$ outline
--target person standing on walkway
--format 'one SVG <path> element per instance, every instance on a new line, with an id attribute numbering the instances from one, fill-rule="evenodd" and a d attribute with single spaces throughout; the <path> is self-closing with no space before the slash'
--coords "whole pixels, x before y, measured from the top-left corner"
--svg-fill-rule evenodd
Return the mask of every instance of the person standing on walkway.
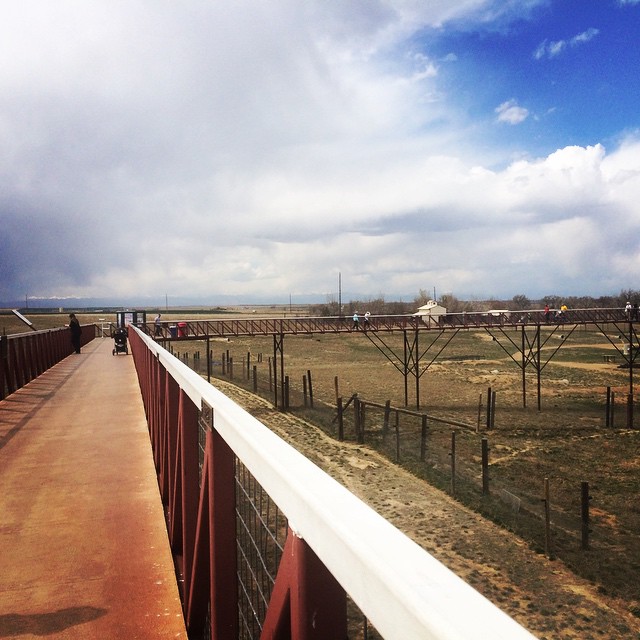
<path id="1" fill-rule="evenodd" d="M 74 350 L 76 354 L 81 353 L 81 339 L 82 329 L 78 320 L 74 313 L 71 313 L 69 317 L 70 318 L 69 327 L 71 335 L 71 342 Z"/>
<path id="2" fill-rule="evenodd" d="M 154 333 L 155 337 L 162 336 L 162 332 L 161 315 L 162 314 L 158 313 L 154 320 Z"/>
<path id="3" fill-rule="evenodd" d="M 358 330 L 359 326 L 359 319 L 358 312 L 356 311 L 353 316 L 353 329 Z"/>

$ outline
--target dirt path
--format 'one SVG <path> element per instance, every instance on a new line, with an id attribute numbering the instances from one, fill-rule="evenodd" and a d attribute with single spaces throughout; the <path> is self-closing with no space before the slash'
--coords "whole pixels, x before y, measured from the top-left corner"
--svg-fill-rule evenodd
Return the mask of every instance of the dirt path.
<path id="1" fill-rule="evenodd" d="M 396 526 L 541 639 L 640 639 L 640 621 L 628 612 L 626 605 L 605 597 L 590 583 L 577 577 L 558 561 L 551 561 L 533 551 L 520 539 L 469 510 L 444 493 L 431 487 L 365 446 L 338 442 L 310 424 L 290 415 L 275 411 L 269 402 L 218 379 L 214 384 Z"/>

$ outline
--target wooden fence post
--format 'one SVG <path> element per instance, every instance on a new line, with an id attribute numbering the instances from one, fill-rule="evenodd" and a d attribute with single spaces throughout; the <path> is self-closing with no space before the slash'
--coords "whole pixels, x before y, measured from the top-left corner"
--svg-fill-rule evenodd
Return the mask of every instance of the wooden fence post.
<path id="1" fill-rule="evenodd" d="M 488 471 L 489 461 L 489 454 L 488 439 L 483 437 L 481 442 L 482 448 L 482 495 L 489 495 L 489 476 Z"/>
<path id="2" fill-rule="evenodd" d="M 396 462 L 400 462 L 400 442 L 399 419 L 399 413 L 396 409 L 395 414 L 395 420 L 396 442 Z"/>
<path id="3" fill-rule="evenodd" d="M 427 415 L 423 413 L 421 420 L 421 439 L 420 458 L 423 463 L 426 459 L 427 439 L 427 432 L 428 428 L 427 421 Z"/>
<path id="4" fill-rule="evenodd" d="M 343 402 L 340 396 L 337 400 L 338 424 L 338 437 L 339 441 L 344 441 L 344 433 L 343 410 Z"/>
<path id="5" fill-rule="evenodd" d="M 257 366 L 253 364 L 253 393 L 257 393 L 258 388 L 257 377 Z"/>
<path id="6" fill-rule="evenodd" d="M 611 396 L 610 420 L 610 421 L 612 429 L 614 427 L 615 411 L 615 395 L 616 395 L 614 391 L 612 391 Z"/>
<path id="7" fill-rule="evenodd" d="M 311 370 L 307 370 L 308 389 L 309 395 L 309 404 L 310 408 L 314 409 L 313 395 L 312 378 L 311 374 Z"/>
<path id="8" fill-rule="evenodd" d="M 383 425 L 383 441 L 385 440 L 388 434 L 389 427 L 390 409 L 390 399 L 385 402 L 384 416 Z"/>
<path id="9" fill-rule="evenodd" d="M 455 498 L 456 492 L 456 432 L 452 430 L 451 435 L 451 449 L 450 453 L 451 459 L 451 493 Z"/>
<path id="10" fill-rule="evenodd" d="M 339 392 L 338 376 L 335 376 L 334 379 L 335 394 L 336 400 L 336 405 L 338 402 L 338 398 L 340 397 Z"/>
<path id="11" fill-rule="evenodd" d="M 486 429 L 490 431 L 492 420 L 491 415 L 491 411 L 492 401 L 491 403 L 492 395 L 492 391 L 491 387 L 488 387 L 487 394 L 487 401 L 486 424 Z"/>

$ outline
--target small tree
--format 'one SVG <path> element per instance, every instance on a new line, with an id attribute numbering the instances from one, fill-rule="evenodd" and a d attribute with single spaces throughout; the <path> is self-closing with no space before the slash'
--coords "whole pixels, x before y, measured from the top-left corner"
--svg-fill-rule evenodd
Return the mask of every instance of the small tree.
<path id="1" fill-rule="evenodd" d="M 419 289 L 419 295 L 414 298 L 414 303 L 416 307 L 420 307 L 428 303 L 432 299 L 429 294 L 427 290 L 423 289 Z"/>
<path id="2" fill-rule="evenodd" d="M 523 294 L 518 294 L 513 297 L 511 302 L 511 306 L 512 310 L 528 310 L 531 306 L 531 302 L 529 298 Z"/>

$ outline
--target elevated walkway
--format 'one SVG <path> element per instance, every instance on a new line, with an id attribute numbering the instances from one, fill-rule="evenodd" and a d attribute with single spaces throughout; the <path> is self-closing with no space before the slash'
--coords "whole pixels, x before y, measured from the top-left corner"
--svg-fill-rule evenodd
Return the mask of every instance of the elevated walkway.
<path id="1" fill-rule="evenodd" d="M 144 412 L 132 356 L 112 356 L 113 341 L 97 338 L 84 347 L 80 355 L 73 354 L 0 403 L 0 638 L 29 637 L 100 639 L 119 638 L 137 639 L 186 638 L 186 634 Z"/>

